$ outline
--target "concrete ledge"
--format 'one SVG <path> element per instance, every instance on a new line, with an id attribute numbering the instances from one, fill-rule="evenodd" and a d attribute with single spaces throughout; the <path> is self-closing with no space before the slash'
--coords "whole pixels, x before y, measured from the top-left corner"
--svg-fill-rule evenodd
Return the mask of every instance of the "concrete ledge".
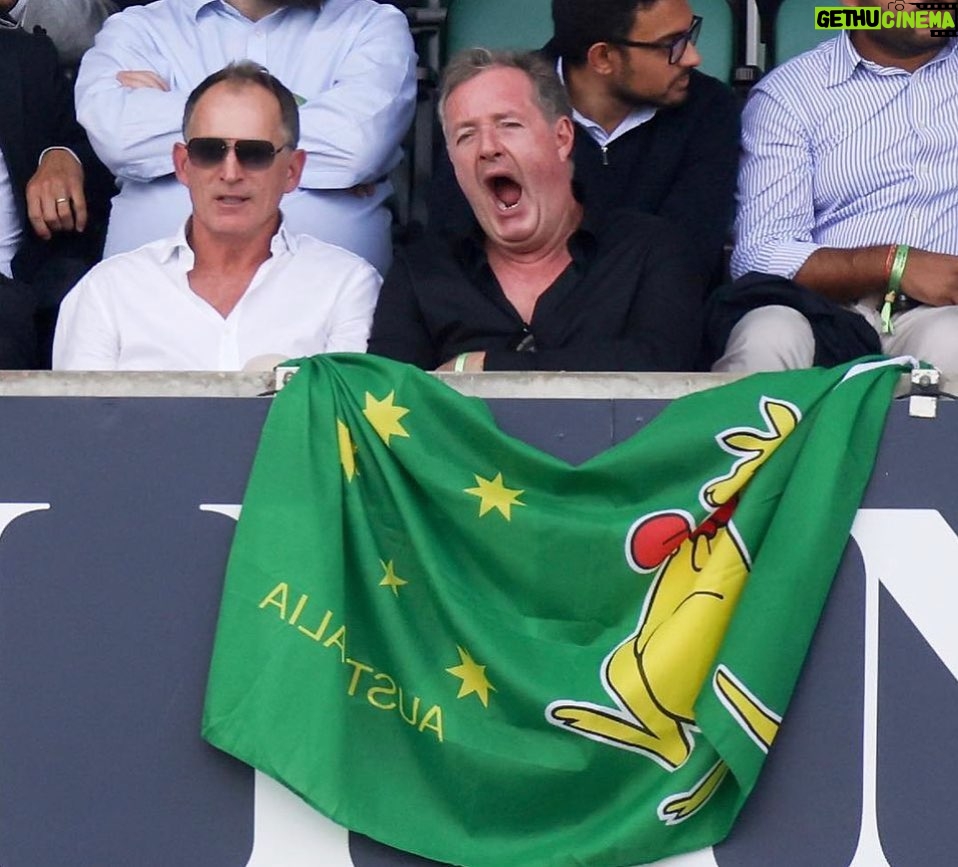
<path id="1" fill-rule="evenodd" d="M 0 396 L 73 397 L 184 397 L 234 398 L 269 397 L 273 387 L 273 372 L 197 372 L 179 373 L 157 372 L 96 372 L 0 371 Z M 476 374 L 433 374 L 463 394 L 487 398 L 622 399 L 671 399 L 731 382 L 742 377 L 732 374 L 698 373 L 552 373 L 491 372 Z M 958 388 L 958 375 L 942 375 L 942 391 L 954 394 Z M 903 375 L 895 395 L 908 394 L 908 378 Z"/>
<path id="2" fill-rule="evenodd" d="M 0 396 L 77 397 L 257 397 L 272 388 L 274 377 L 272 372 L 237 373 L 195 372 L 184 373 L 154 372 L 111 372 L 0 371 Z"/>

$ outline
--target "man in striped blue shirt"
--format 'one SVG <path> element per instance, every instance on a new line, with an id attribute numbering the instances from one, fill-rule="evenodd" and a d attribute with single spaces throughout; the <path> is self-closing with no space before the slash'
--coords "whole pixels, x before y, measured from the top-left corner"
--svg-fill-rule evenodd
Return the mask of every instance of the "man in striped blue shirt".
<path id="1" fill-rule="evenodd" d="M 789 288 L 788 301 L 751 310 L 733 327 L 715 370 L 771 370 L 810 366 L 816 358 L 817 326 L 824 308 L 853 310 L 875 330 L 883 352 L 914 354 L 946 370 L 958 370 L 958 51 L 955 39 L 932 36 L 928 29 L 848 30 L 774 70 L 754 88 L 744 114 L 733 276 L 757 272 L 791 279 L 805 289 Z M 809 308 L 792 300 L 808 290 L 816 294 Z"/>

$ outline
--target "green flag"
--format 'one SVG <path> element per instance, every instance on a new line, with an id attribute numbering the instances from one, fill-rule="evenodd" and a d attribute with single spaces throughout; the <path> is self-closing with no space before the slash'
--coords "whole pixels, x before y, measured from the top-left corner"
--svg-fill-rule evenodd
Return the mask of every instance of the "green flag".
<path id="1" fill-rule="evenodd" d="M 376 357 L 341 355 L 300 360 L 301 369 L 275 400 L 260 443 L 231 553 L 207 694 L 202 733 L 211 743 L 280 780 L 331 819 L 390 845 L 439 860 L 468 865 L 631 865 L 714 844 L 725 836 L 754 784 L 788 702 L 867 481 L 901 364 L 894 361 L 757 376 L 676 401 L 634 437 L 574 468 L 500 432 L 483 401 L 461 396 L 426 373 Z"/>

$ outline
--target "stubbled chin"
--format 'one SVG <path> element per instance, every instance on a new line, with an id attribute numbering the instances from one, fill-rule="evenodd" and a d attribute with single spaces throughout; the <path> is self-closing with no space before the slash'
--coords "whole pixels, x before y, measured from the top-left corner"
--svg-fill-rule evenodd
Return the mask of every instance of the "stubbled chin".
<path id="1" fill-rule="evenodd" d="M 528 210 L 520 205 L 514 211 L 486 213 L 480 223 L 486 236 L 496 243 L 511 247 L 524 244 L 535 236 L 537 227 Z"/>

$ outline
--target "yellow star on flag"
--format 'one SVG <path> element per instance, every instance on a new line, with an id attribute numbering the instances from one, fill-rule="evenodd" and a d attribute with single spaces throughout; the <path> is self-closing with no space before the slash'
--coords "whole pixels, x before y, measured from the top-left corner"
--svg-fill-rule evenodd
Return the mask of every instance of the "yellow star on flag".
<path id="1" fill-rule="evenodd" d="M 352 481 L 357 472 L 355 459 L 355 455 L 358 450 L 352 439 L 351 434 L 346 424 L 337 418 L 337 433 L 340 461 L 348 481 Z"/>
<path id="2" fill-rule="evenodd" d="M 474 475 L 478 487 L 464 489 L 466 493 L 476 496 L 480 499 L 479 517 L 482 517 L 495 507 L 504 516 L 507 521 L 511 521 L 511 505 L 522 506 L 526 505 L 517 499 L 525 491 L 506 488 L 500 471 L 492 480 L 482 478 L 478 475 Z"/>
<path id="3" fill-rule="evenodd" d="M 475 693 L 484 706 L 488 708 L 489 691 L 496 691 L 486 676 L 485 672 L 486 666 L 477 664 L 465 649 L 457 645 L 461 664 L 446 669 L 446 671 L 455 677 L 460 678 L 461 682 L 457 698 L 461 699 L 471 694 Z"/>
<path id="4" fill-rule="evenodd" d="M 376 432 L 386 445 L 390 447 L 390 436 L 409 437 L 408 433 L 402 426 L 400 419 L 408 413 L 410 409 L 394 404 L 395 391 L 391 391 L 384 399 L 378 400 L 368 391 L 365 395 L 365 406 L 363 413 Z"/>
<path id="5" fill-rule="evenodd" d="M 407 585 L 408 582 L 395 574 L 393 561 L 385 562 L 380 560 L 381 565 L 384 570 L 384 576 L 380 582 L 379 586 L 389 587 L 392 591 L 398 598 L 398 588 Z"/>

